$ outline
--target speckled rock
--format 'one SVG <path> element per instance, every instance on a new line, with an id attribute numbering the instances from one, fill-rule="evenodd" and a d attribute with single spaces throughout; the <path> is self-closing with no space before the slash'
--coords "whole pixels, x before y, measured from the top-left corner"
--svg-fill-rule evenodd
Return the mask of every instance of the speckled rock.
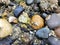
<path id="1" fill-rule="evenodd" d="M 30 19 L 27 13 L 23 12 L 24 13 L 20 15 L 18 19 L 19 21 L 20 22 L 25 23 L 29 23 L 30 21 Z"/>
<path id="2" fill-rule="evenodd" d="M 50 32 L 49 28 L 45 27 L 41 29 L 36 32 L 36 36 L 40 38 L 48 38 Z"/>
<path id="3" fill-rule="evenodd" d="M 41 7 L 43 11 L 48 10 L 49 4 L 47 0 L 41 0 L 40 3 L 40 7 Z"/>

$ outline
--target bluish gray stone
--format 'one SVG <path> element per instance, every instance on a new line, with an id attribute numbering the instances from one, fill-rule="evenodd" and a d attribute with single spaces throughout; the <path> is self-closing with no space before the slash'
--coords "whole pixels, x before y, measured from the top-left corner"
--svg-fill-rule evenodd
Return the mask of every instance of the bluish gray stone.
<path id="1" fill-rule="evenodd" d="M 60 45 L 60 39 L 57 38 L 53 36 L 50 36 L 48 39 L 49 44 L 52 45 Z"/>
<path id="2" fill-rule="evenodd" d="M 20 6 L 17 6 L 13 13 L 14 13 L 14 16 L 17 17 L 23 12 L 24 8 Z"/>
<path id="3" fill-rule="evenodd" d="M 35 1 L 33 0 L 26 0 L 26 3 L 29 5 L 33 3 Z"/>
<path id="4" fill-rule="evenodd" d="M 59 26 L 60 26 L 60 16 L 59 16 L 55 13 L 51 15 L 53 16 L 49 17 L 51 18 L 47 20 L 46 23 L 49 27 L 49 28 L 53 29 Z"/>
<path id="5" fill-rule="evenodd" d="M 40 38 L 48 38 L 50 32 L 49 28 L 45 27 L 41 29 L 36 32 L 36 36 Z"/>

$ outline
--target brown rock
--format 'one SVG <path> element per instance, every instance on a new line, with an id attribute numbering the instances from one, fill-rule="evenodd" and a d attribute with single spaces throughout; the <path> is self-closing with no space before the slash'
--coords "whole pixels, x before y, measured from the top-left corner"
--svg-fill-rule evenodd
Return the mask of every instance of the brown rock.
<path id="1" fill-rule="evenodd" d="M 57 27 L 54 31 L 57 37 L 60 38 L 60 27 Z"/>
<path id="2" fill-rule="evenodd" d="M 35 29 L 39 29 L 43 27 L 44 25 L 44 21 L 42 17 L 38 15 L 34 15 L 32 18 L 31 22 L 31 26 Z"/>

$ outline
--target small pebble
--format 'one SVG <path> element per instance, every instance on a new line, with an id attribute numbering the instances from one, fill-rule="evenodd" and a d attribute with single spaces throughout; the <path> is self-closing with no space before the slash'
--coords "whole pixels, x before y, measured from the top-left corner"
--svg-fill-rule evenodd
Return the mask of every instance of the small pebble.
<path id="1" fill-rule="evenodd" d="M 57 37 L 60 38 L 60 27 L 57 27 L 54 31 Z"/>
<path id="2" fill-rule="evenodd" d="M 42 17 L 38 15 L 34 15 L 32 18 L 31 22 L 31 26 L 35 29 L 39 29 L 43 27 L 44 25 L 44 21 Z"/>
<path id="3" fill-rule="evenodd" d="M 18 18 L 19 22 L 25 23 L 29 23 L 30 21 L 30 19 L 27 13 L 23 12 L 23 14 L 19 16 L 19 20 Z"/>
<path id="4" fill-rule="evenodd" d="M 60 45 L 60 40 L 57 38 L 53 36 L 50 36 L 48 39 L 49 44 L 52 45 Z"/>
<path id="5" fill-rule="evenodd" d="M 48 38 L 50 32 L 49 28 L 45 27 L 41 29 L 40 29 L 36 32 L 36 36 L 40 38 Z"/>
<path id="6" fill-rule="evenodd" d="M 12 16 L 9 17 L 9 22 L 12 23 L 18 23 L 18 21 L 16 17 Z"/>
<path id="7" fill-rule="evenodd" d="M 17 6 L 13 13 L 14 13 L 15 18 L 16 17 L 20 17 L 18 16 L 23 12 L 24 8 L 20 6 Z"/>
<path id="8" fill-rule="evenodd" d="M 26 0 L 26 2 L 29 6 L 30 5 L 35 1 L 33 0 Z"/>

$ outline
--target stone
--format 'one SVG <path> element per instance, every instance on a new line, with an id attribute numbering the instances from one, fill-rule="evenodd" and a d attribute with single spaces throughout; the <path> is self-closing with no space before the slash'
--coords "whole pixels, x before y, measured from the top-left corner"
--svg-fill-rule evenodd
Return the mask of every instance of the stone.
<path id="1" fill-rule="evenodd" d="M 48 39 L 49 44 L 52 45 L 60 45 L 60 40 L 57 38 L 53 36 L 50 36 Z"/>
<path id="2" fill-rule="evenodd" d="M 15 17 L 19 17 L 19 15 L 23 12 L 24 8 L 21 6 L 17 6 L 14 11 L 15 12 L 13 12 Z"/>
<path id="3" fill-rule="evenodd" d="M 33 3 L 35 1 L 33 0 L 26 0 L 26 3 L 29 5 Z"/>
<path id="4" fill-rule="evenodd" d="M 31 24 L 32 28 L 37 29 L 39 29 L 43 27 L 44 25 L 44 21 L 42 17 L 38 15 L 34 15 L 33 17 L 32 15 Z"/>
<path id="5" fill-rule="evenodd" d="M 57 29 L 56 27 L 54 31 L 57 37 L 60 38 L 60 27 L 57 27 Z"/>
<path id="6" fill-rule="evenodd" d="M 12 32 L 12 25 L 5 19 L 0 19 L 0 38 L 3 38 L 11 34 Z"/>
<path id="7" fill-rule="evenodd" d="M 41 29 L 40 29 L 36 32 L 36 36 L 40 38 L 48 38 L 49 37 L 50 29 L 46 27 L 45 27 Z"/>
<path id="8" fill-rule="evenodd" d="M 47 16 L 50 17 L 46 20 L 46 24 L 50 27 L 49 28 L 53 29 L 59 26 L 60 26 L 60 16 L 57 14 L 55 13 L 50 16 L 51 17 Z"/>
<path id="9" fill-rule="evenodd" d="M 23 14 L 19 16 L 19 20 L 18 18 L 19 22 L 26 23 L 26 24 L 30 22 L 30 19 L 27 13 L 23 12 Z"/>
<path id="10" fill-rule="evenodd" d="M 18 21 L 16 17 L 12 16 L 10 16 L 8 20 L 9 20 L 10 23 L 18 23 Z"/>

